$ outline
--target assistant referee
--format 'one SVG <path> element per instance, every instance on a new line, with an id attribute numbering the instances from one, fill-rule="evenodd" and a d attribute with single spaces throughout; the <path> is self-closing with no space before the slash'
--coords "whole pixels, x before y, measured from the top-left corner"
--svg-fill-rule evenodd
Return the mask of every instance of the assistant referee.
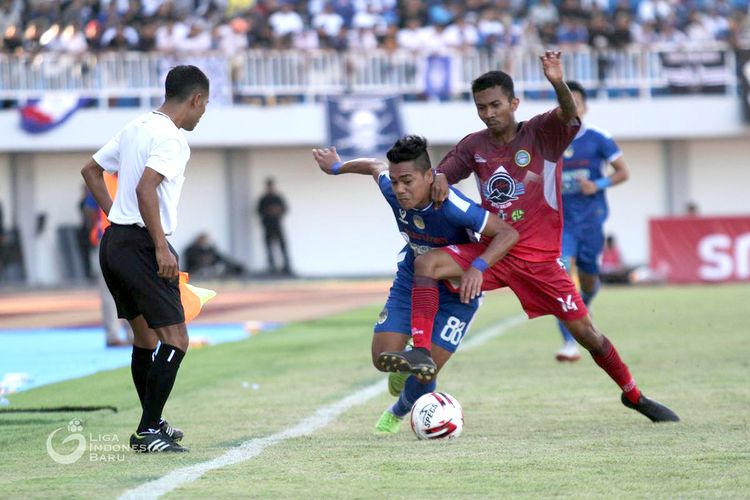
<path id="1" fill-rule="evenodd" d="M 142 416 L 136 431 L 130 438 L 130 445 L 136 452 L 180 452 L 188 450 L 176 442 L 183 438 L 183 432 L 171 426 L 162 418 L 162 411 L 174 384 L 179 366 L 187 350 L 189 341 L 179 291 L 177 254 L 167 240 L 177 226 L 177 208 L 184 180 L 184 172 L 190 156 L 190 149 L 181 129 L 191 131 L 196 127 L 205 111 L 209 96 L 209 80 L 199 68 L 191 65 L 181 65 L 171 69 L 166 78 L 164 103 L 157 109 L 129 123 L 89 160 L 81 172 L 88 187 L 111 223 L 100 243 L 100 263 L 107 286 L 115 301 L 119 317 L 128 320 L 134 333 L 134 339 L 131 366 L 132 378 L 142 406 Z M 113 201 L 109 195 L 103 176 L 104 170 L 118 174 L 118 188 Z"/>

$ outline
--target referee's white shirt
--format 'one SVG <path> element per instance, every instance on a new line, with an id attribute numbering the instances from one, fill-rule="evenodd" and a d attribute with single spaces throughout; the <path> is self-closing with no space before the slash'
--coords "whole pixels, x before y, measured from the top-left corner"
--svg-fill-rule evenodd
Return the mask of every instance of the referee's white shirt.
<path id="1" fill-rule="evenodd" d="M 178 129 L 168 116 L 158 111 L 153 111 L 138 118 L 127 125 L 111 140 L 93 155 L 93 159 L 107 172 L 118 172 L 118 188 L 108 218 L 112 223 L 127 225 L 136 224 L 145 227 L 138 205 L 136 188 L 147 166 L 165 177 L 156 189 L 158 197 L 161 222 L 166 235 L 172 234 L 177 226 L 177 207 L 185 177 L 184 172 L 190 156 L 190 149 L 182 131 Z"/>

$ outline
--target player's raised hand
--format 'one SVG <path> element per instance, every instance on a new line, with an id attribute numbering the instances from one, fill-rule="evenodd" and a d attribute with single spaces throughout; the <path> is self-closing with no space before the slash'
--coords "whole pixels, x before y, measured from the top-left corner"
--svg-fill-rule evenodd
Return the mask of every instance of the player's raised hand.
<path id="1" fill-rule="evenodd" d="M 555 84 L 563 81 L 563 72 L 561 58 L 561 51 L 551 51 L 547 50 L 540 58 L 542 65 L 544 74 L 550 83 Z"/>
<path id="2" fill-rule="evenodd" d="M 313 149 L 312 152 L 314 158 L 322 170 L 329 175 L 334 175 L 333 168 L 334 164 L 342 162 L 337 152 L 335 147 L 329 147 L 331 148 L 317 149 Z"/>
<path id="3" fill-rule="evenodd" d="M 445 175 L 443 174 L 436 174 L 431 190 L 431 199 L 433 202 L 435 209 L 440 208 L 444 200 L 448 197 L 449 189 L 449 184 Z"/>

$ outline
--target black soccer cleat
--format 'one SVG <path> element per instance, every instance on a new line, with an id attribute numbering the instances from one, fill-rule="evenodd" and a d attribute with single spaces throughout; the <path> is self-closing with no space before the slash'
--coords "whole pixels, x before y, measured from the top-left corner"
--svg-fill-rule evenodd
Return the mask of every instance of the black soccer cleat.
<path id="1" fill-rule="evenodd" d="M 183 431 L 177 428 L 172 427 L 166 420 L 162 419 L 160 422 L 159 429 L 171 439 L 176 442 L 181 440 L 184 436 Z"/>
<path id="2" fill-rule="evenodd" d="M 621 398 L 622 403 L 627 407 L 632 409 L 642 414 L 648 418 L 653 422 L 676 422 L 680 421 L 679 416 L 666 406 L 659 402 L 649 398 L 642 394 L 637 404 L 632 403 L 623 392 Z"/>
<path id="3" fill-rule="evenodd" d="M 393 372 L 409 372 L 415 375 L 421 383 L 426 383 L 431 381 L 436 376 L 437 368 L 435 363 L 426 350 L 419 348 L 410 350 L 397 352 L 385 352 L 380 354 L 378 358 L 378 366 L 382 371 Z"/>
<path id="4" fill-rule="evenodd" d="M 130 438 L 130 446 L 136 453 L 179 452 L 186 452 L 190 450 L 178 444 L 161 431 L 153 433 L 148 432 L 140 433 L 134 433 Z"/>

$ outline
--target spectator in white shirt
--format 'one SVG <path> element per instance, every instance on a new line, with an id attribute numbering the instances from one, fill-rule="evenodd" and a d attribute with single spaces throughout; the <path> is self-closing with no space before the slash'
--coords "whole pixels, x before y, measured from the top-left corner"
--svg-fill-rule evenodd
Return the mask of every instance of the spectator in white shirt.
<path id="1" fill-rule="evenodd" d="M 302 18 L 297 12 L 293 10 L 293 5 L 287 0 L 281 4 L 281 9 L 275 12 L 269 17 L 268 21 L 273 31 L 275 37 L 280 38 L 300 32 L 304 30 L 304 23 Z"/>
<path id="2" fill-rule="evenodd" d="M 464 49 L 475 47 L 479 44 L 480 38 L 479 32 L 476 26 L 472 23 L 467 22 L 466 17 L 461 15 L 456 21 L 456 23 L 450 25 L 443 31 L 443 39 L 446 45 L 451 48 Z"/>
<path id="3" fill-rule="evenodd" d="M 377 38 L 372 28 L 358 28 L 356 29 L 349 30 L 348 35 L 348 46 L 351 50 L 368 51 L 378 49 L 378 43 Z"/>
<path id="4" fill-rule="evenodd" d="M 166 24 L 158 28 L 156 34 L 156 49 L 165 52 L 174 52 L 178 50 L 184 40 L 188 36 L 189 28 L 183 23 L 172 20 L 168 20 Z"/>
<path id="5" fill-rule="evenodd" d="M 177 48 L 179 52 L 190 53 L 200 53 L 210 51 L 212 42 L 210 31 L 206 27 L 204 23 L 200 21 L 197 21 L 192 23 L 187 37 L 179 44 Z"/>
<path id="6" fill-rule="evenodd" d="M 335 12 L 332 4 L 328 3 L 325 6 L 323 11 L 315 16 L 312 21 L 312 26 L 325 36 L 330 37 L 334 37 L 338 36 L 344 24 L 344 20 L 342 16 Z"/>
<path id="7" fill-rule="evenodd" d="M 399 30 L 396 36 L 396 40 L 399 47 L 408 50 L 417 51 L 422 48 L 421 21 L 417 18 L 409 18 L 406 22 L 405 27 Z"/>
<path id="8" fill-rule="evenodd" d="M 72 54 L 80 54 L 84 52 L 89 48 L 85 37 L 82 31 L 74 24 L 70 24 L 64 28 L 58 39 L 58 46 L 60 51 Z"/>

